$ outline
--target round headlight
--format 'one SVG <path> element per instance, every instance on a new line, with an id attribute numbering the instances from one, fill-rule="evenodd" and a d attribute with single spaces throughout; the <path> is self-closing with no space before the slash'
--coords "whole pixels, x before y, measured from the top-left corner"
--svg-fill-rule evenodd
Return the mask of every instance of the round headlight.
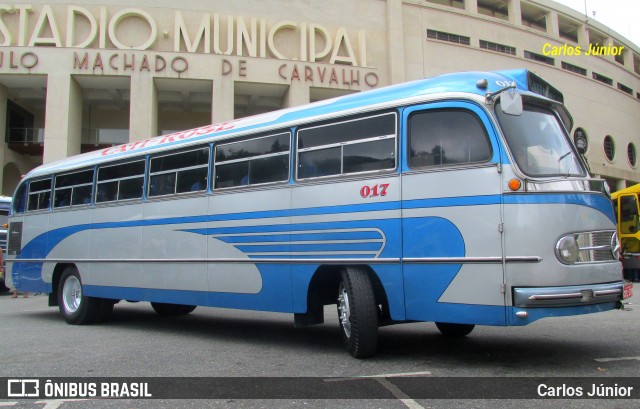
<path id="1" fill-rule="evenodd" d="M 579 253 L 579 248 L 574 236 L 573 235 L 569 236 L 565 236 L 559 240 L 556 246 L 556 254 L 558 258 L 562 263 L 567 264 L 571 264 L 575 263 L 578 259 Z"/>

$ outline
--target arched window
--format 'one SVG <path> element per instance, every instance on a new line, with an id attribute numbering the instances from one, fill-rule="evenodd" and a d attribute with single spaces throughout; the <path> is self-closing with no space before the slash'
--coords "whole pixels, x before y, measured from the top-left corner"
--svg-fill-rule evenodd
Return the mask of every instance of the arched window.
<path id="1" fill-rule="evenodd" d="M 609 161 L 613 161 L 613 160 L 615 156 L 615 143 L 613 139 L 610 135 L 607 135 L 604 140 L 604 152 L 606 157 Z"/>
<path id="2" fill-rule="evenodd" d="M 637 163 L 636 147 L 633 143 L 629 143 L 627 148 L 627 152 L 629 163 L 631 167 L 635 168 Z"/>

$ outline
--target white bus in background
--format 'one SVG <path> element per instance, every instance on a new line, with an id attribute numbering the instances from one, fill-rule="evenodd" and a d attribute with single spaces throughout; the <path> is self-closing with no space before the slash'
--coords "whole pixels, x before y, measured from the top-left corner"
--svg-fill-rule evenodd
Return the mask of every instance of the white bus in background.
<path id="1" fill-rule="evenodd" d="M 4 256 L 6 253 L 7 235 L 8 219 L 11 207 L 12 198 L 2 195 L 0 198 L 0 250 L 3 254 L 2 260 L 4 260 Z M 4 261 L 3 261 L 1 266 L 0 277 L 0 292 L 7 292 L 8 290 L 5 284 L 4 272 L 5 268 Z"/>
<path id="2" fill-rule="evenodd" d="M 46 292 L 70 324 L 90 324 L 105 319 L 119 300 L 149 301 L 159 314 L 187 314 L 199 305 L 292 313 L 297 326 L 323 323 L 324 305 L 336 304 L 344 347 L 355 357 L 367 357 L 376 352 L 378 326 L 411 321 L 432 321 L 446 336 L 465 336 L 477 325 L 518 326 L 543 318 L 605 311 L 620 308 L 624 288 L 613 210 L 603 181 L 592 179 L 569 137 L 572 123 L 560 92 L 528 70 L 452 74 L 384 88 L 105 149 L 41 166 L 27 174 L 16 190 L 10 224 L 7 263 L 10 278 L 21 291 Z"/>

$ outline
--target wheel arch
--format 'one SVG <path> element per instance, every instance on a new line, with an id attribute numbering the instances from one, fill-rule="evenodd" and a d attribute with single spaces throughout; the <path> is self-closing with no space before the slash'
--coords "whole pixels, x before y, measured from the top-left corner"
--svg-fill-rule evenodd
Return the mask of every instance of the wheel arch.
<path id="1" fill-rule="evenodd" d="M 364 264 L 356 264 L 352 265 L 320 265 L 316 270 L 312 276 L 307 291 L 307 313 L 312 314 L 327 305 L 337 304 L 338 285 L 341 279 L 341 272 L 345 269 L 356 269 L 364 271 L 370 279 L 374 292 L 376 303 L 379 307 L 380 318 L 379 320 L 382 325 L 390 320 L 390 316 L 388 298 L 384 287 L 380 279 L 375 271 L 371 266 Z"/>
<path id="2" fill-rule="evenodd" d="M 52 276 L 51 285 L 51 291 L 49 294 L 48 306 L 59 306 L 58 297 L 58 293 L 60 281 L 62 275 L 65 270 L 69 267 L 73 267 L 79 272 L 76 265 L 73 263 L 58 263 L 54 268 Z"/>

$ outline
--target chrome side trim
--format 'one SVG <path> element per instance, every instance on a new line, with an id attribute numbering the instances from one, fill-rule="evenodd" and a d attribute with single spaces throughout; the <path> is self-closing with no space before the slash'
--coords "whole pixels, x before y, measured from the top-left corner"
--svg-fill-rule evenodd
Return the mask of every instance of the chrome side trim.
<path id="1" fill-rule="evenodd" d="M 593 294 L 595 297 L 599 297 L 609 295 L 622 294 L 624 290 L 620 289 L 612 289 L 610 290 L 606 290 L 594 291 Z"/>
<path id="2" fill-rule="evenodd" d="M 134 259 L 130 258 L 124 259 L 68 259 L 60 258 L 38 259 L 7 259 L 8 262 L 17 263 L 139 263 L 228 263 L 251 264 L 398 264 L 402 263 L 411 264 L 500 264 L 504 262 L 511 263 L 537 263 L 542 261 L 541 257 L 533 256 L 505 257 L 496 257 L 440 257 L 418 258 L 196 258 L 184 259 L 172 258 Z"/>
<path id="3" fill-rule="evenodd" d="M 548 300 L 569 299 L 574 299 L 578 298 L 579 299 L 583 297 L 582 293 L 578 292 L 576 293 L 569 293 L 553 294 L 533 295 L 528 298 L 530 300 Z"/>
<path id="4" fill-rule="evenodd" d="M 317 258 L 315 259 L 307 258 L 209 258 L 173 259 L 169 258 L 163 259 L 129 259 L 58 259 L 52 258 L 50 259 L 16 259 L 7 261 L 15 263 L 25 262 L 30 263 L 136 263 L 222 263 L 245 264 L 400 264 L 400 258 Z"/>
<path id="5" fill-rule="evenodd" d="M 504 262 L 510 263 L 514 262 L 527 263 L 537 263 L 542 261 L 542 257 L 536 256 L 514 256 L 505 258 L 499 257 L 438 257 L 416 258 L 403 258 L 402 261 L 408 264 L 501 264 Z"/>

